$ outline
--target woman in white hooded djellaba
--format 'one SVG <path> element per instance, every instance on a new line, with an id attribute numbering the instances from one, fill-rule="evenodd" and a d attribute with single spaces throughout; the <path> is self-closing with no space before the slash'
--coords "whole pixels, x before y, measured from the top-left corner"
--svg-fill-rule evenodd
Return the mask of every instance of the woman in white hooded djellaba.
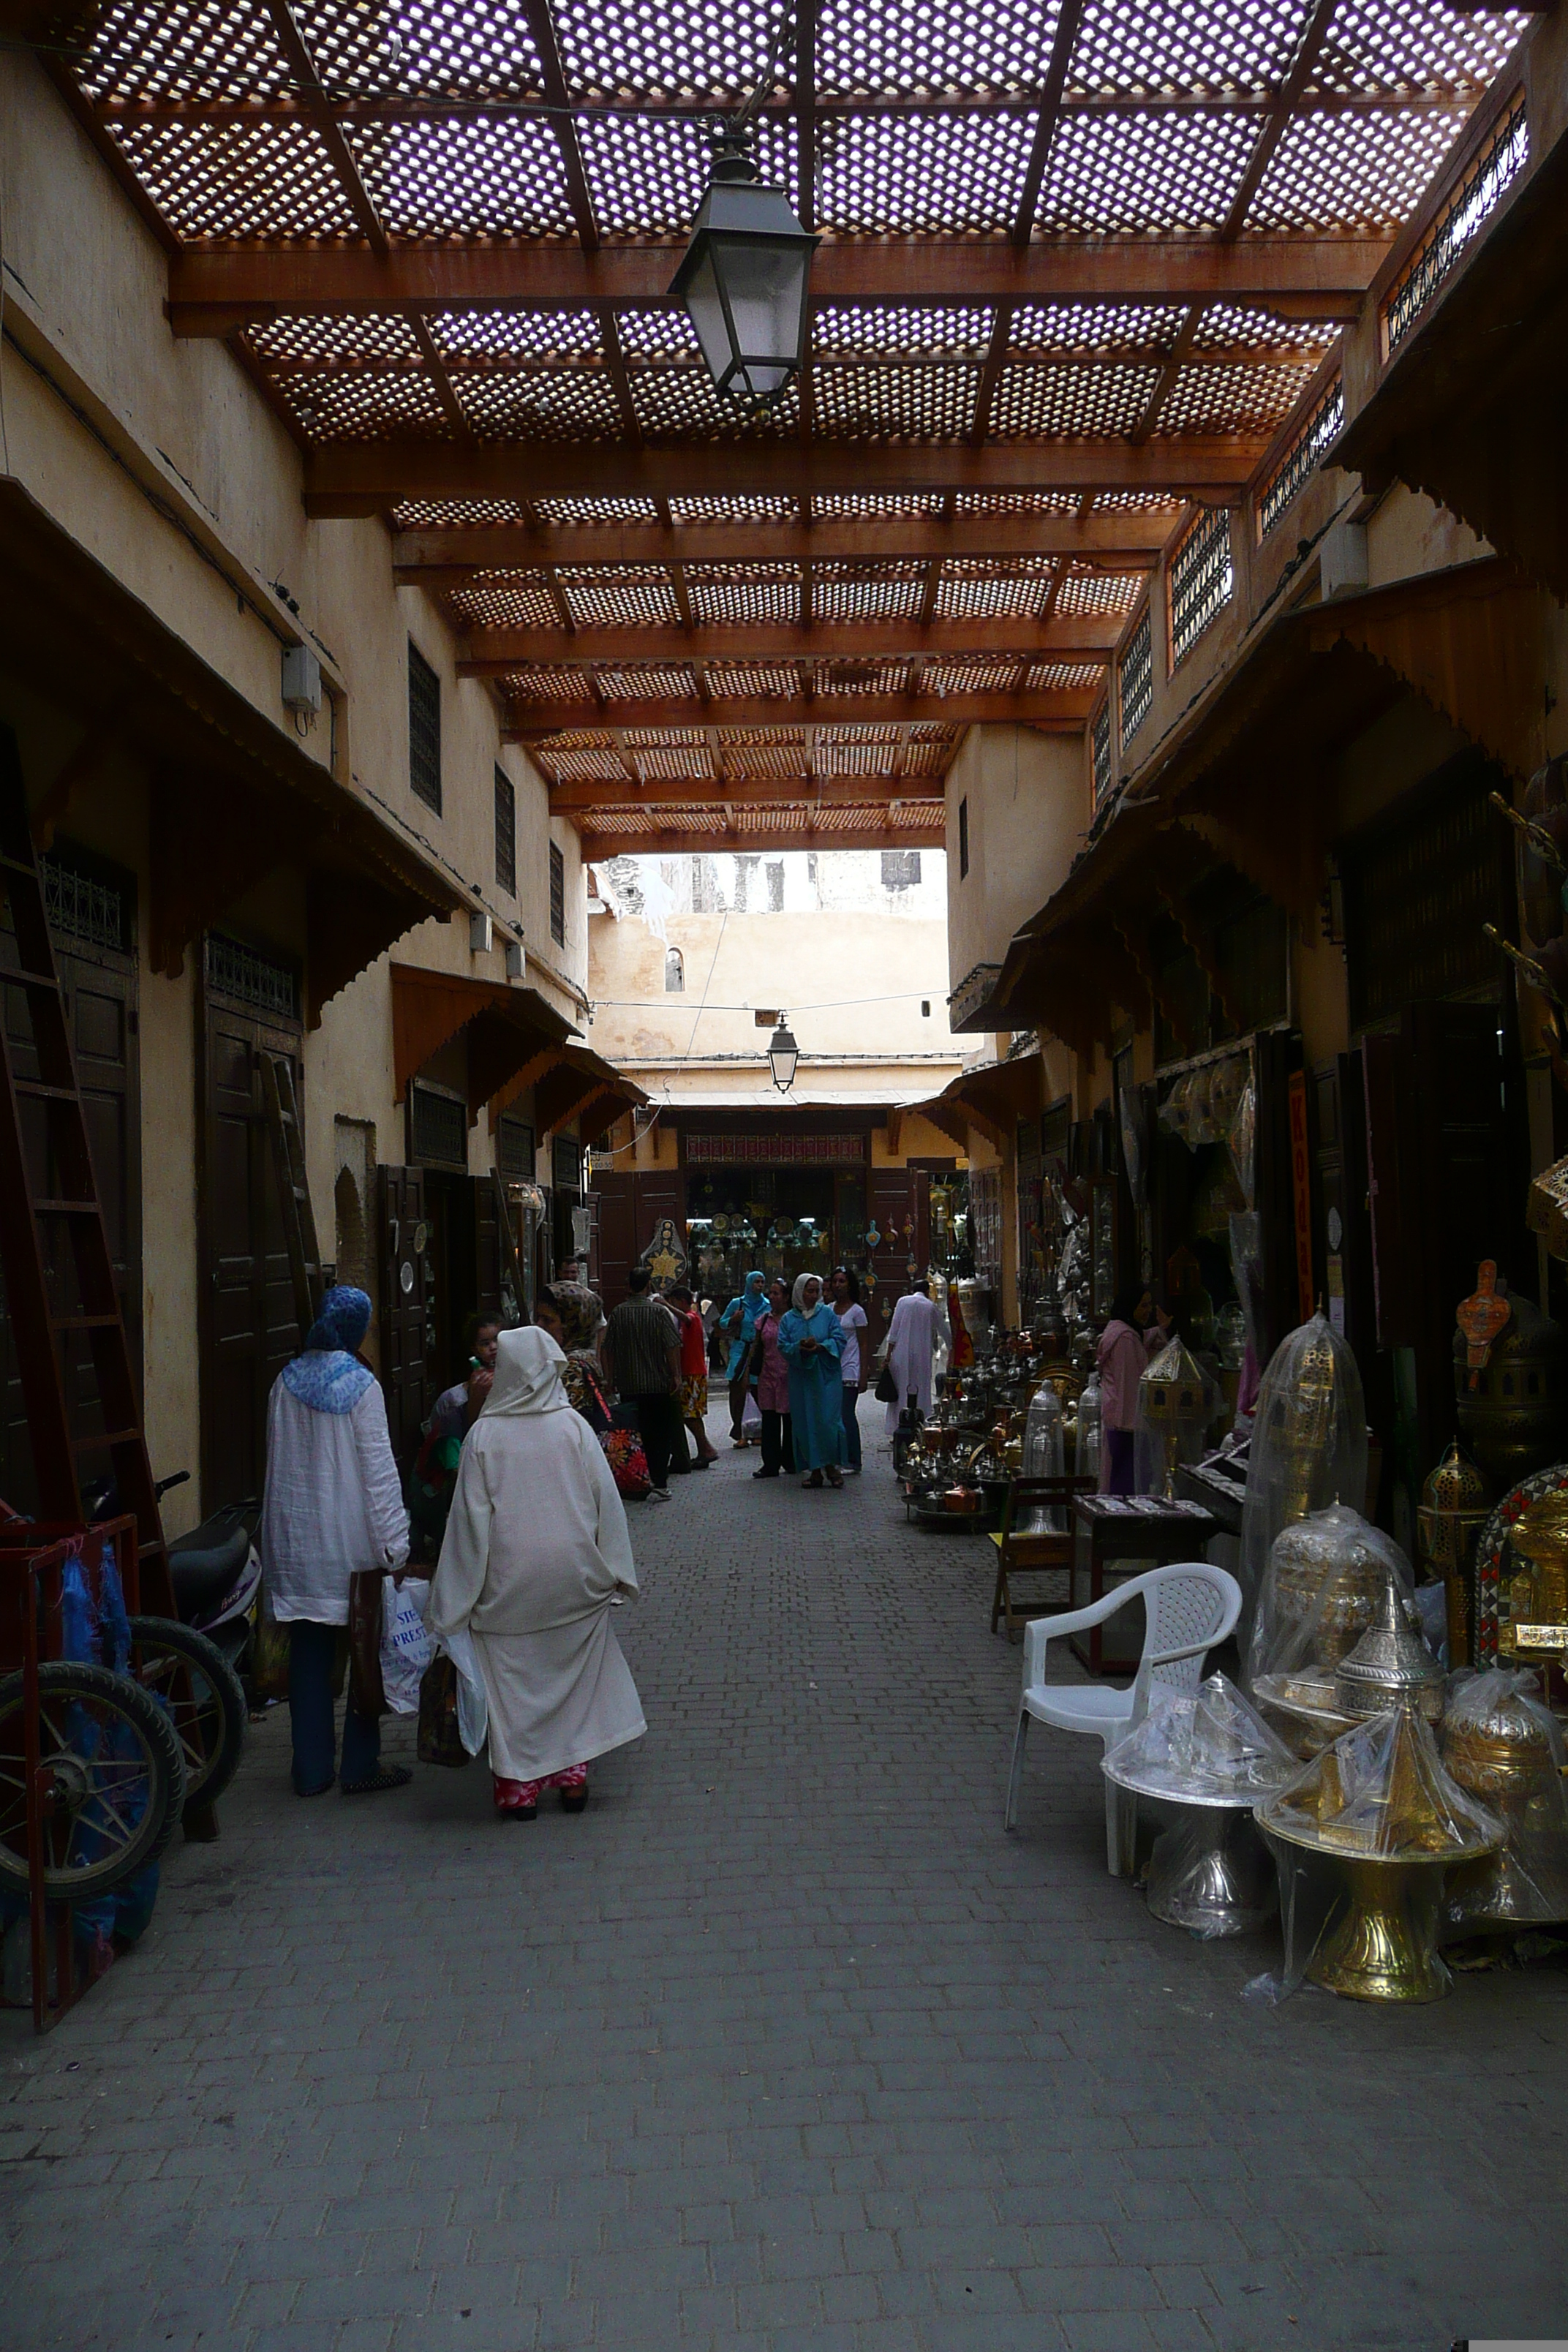
<path id="1" fill-rule="evenodd" d="M 638 1590 L 625 1512 L 597 1435 L 571 1405 L 563 1384 L 563 1352 L 544 1329 L 531 1327 L 500 1335 L 493 1385 L 464 1444 L 430 1604 L 431 1628 L 441 1634 L 469 1631 L 488 1703 L 489 1755 L 497 1810 L 507 1820 L 532 1820 L 542 1788 L 556 1787 L 568 1811 L 584 1810 L 590 1760 L 644 1734 L 646 1724 L 635 1685 L 613 1630 L 611 1608 Z"/>

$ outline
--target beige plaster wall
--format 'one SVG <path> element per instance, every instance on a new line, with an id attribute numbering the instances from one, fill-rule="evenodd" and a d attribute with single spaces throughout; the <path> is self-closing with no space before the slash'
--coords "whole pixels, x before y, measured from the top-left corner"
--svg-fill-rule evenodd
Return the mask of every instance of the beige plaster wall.
<path id="1" fill-rule="evenodd" d="M 1001 963 L 1016 929 L 1042 907 L 1065 878 L 1089 818 L 1080 737 L 1047 735 L 1026 729 L 986 725 L 970 728 L 946 779 L 949 988 L 956 987 L 979 963 Z M 967 877 L 960 877 L 958 810 L 966 800 L 970 861 Z"/>

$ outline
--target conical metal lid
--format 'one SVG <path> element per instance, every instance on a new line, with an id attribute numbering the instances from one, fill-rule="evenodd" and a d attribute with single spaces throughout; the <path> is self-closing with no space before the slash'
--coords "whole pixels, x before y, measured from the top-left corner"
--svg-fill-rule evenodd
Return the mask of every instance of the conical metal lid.
<path id="1" fill-rule="evenodd" d="M 1335 1701 L 1342 1712 L 1363 1717 L 1400 1702 L 1420 1704 L 1425 1713 L 1439 1712 L 1446 1683 L 1442 1668 L 1407 1619 L 1401 1596 L 1391 1581 L 1385 1590 L 1379 1619 L 1367 1630 L 1336 1668 Z"/>

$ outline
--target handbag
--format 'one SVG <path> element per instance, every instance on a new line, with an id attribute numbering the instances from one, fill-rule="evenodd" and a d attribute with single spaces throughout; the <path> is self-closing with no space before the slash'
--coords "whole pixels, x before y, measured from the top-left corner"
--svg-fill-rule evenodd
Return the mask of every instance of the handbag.
<path id="1" fill-rule="evenodd" d="M 618 1415 L 614 1424 L 599 1433 L 599 1441 L 607 1459 L 617 1491 L 624 1500 L 644 1499 L 651 1490 L 651 1477 L 638 1430 L 622 1424 Z"/>
<path id="2" fill-rule="evenodd" d="M 443 1650 L 437 1654 L 420 1680 L 418 1704 L 417 1756 L 421 1762 L 452 1768 L 466 1766 L 471 1759 L 461 1737 L 458 1717 L 458 1675 L 452 1658 Z"/>
<path id="3" fill-rule="evenodd" d="M 876 1400 L 885 1404 L 897 1404 L 900 1401 L 897 1384 L 888 1366 L 884 1364 L 876 1381 L 874 1394 Z"/>
<path id="4" fill-rule="evenodd" d="M 349 1670 L 349 1707 L 361 1717 L 378 1718 L 388 1711 L 381 1671 L 384 1570 L 377 1570 L 353 1571 L 350 1580 L 348 1632 Z"/>

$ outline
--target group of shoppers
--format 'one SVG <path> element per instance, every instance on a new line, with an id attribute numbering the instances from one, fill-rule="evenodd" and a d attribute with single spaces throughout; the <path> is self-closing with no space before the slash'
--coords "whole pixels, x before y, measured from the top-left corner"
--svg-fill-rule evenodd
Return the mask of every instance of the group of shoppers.
<path id="1" fill-rule="evenodd" d="M 855 1276 L 842 1265 L 835 1271 L 827 1296 L 819 1276 L 802 1273 L 792 1286 L 753 1271 L 717 1320 L 720 1336 L 726 1340 L 731 1442 L 739 1446 L 751 1443 L 752 1407 L 762 1457 L 756 1478 L 799 1474 L 803 1486 L 842 1488 L 845 1473 L 858 1475 L 863 1465 L 858 1409 L 868 1370 L 868 1320 Z"/>

